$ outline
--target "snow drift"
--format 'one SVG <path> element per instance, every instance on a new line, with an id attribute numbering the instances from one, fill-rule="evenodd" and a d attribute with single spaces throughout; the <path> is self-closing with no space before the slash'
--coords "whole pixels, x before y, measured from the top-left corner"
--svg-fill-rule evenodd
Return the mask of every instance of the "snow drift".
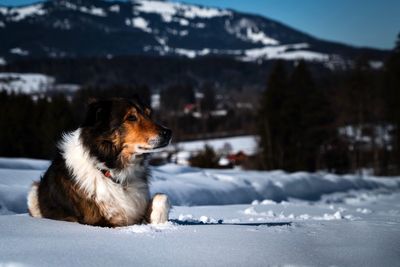
<path id="1" fill-rule="evenodd" d="M 293 198 L 312 201 L 319 200 L 323 195 L 338 192 L 345 192 L 351 190 L 365 190 L 380 189 L 395 191 L 400 189 L 400 178 L 390 178 L 350 175 L 342 176 L 324 173 L 313 173 L 299 172 L 290 174 L 282 171 L 271 171 L 267 172 L 257 171 L 200 169 L 169 164 L 159 167 L 152 167 L 151 190 L 152 194 L 159 192 L 168 194 L 173 205 L 184 206 L 203 205 L 240 204 L 249 204 L 256 200 L 271 200 L 279 202 Z M 0 213 L 26 213 L 26 197 L 29 186 L 34 181 L 40 179 L 40 175 L 46 170 L 49 162 L 41 160 L 19 159 L 4 159 L 0 160 Z"/>

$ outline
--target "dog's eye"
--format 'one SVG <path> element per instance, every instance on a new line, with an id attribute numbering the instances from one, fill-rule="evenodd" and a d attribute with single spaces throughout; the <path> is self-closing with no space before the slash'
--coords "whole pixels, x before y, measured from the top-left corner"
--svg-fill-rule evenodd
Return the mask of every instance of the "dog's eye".
<path id="1" fill-rule="evenodd" d="M 127 118 L 128 121 L 136 121 L 137 119 L 138 118 L 134 115 L 129 115 Z"/>

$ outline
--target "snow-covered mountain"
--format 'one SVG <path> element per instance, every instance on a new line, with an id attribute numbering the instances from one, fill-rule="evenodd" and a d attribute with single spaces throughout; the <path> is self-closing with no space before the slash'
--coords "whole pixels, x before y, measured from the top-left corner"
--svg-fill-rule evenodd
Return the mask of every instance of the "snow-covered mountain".
<path id="1" fill-rule="evenodd" d="M 191 58 L 212 55 L 233 57 L 245 61 L 259 61 L 273 59 L 281 59 L 292 60 L 301 58 L 312 61 L 323 62 L 328 66 L 343 64 L 361 54 L 368 54 L 372 60 L 381 60 L 386 51 L 353 47 L 336 43 L 323 41 L 267 18 L 226 9 L 220 9 L 174 2 L 142 0 L 122 1 L 87 0 L 53 0 L 20 7 L 0 7 L 0 65 L 20 58 L 101 56 L 108 57 L 119 55 L 160 55 L 183 56 Z"/>

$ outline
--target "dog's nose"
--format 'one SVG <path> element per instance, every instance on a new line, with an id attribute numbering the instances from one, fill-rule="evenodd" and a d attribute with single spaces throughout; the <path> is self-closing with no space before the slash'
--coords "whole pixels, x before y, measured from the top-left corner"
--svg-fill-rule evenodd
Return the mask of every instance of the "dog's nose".
<path id="1" fill-rule="evenodd" d="M 164 128 L 162 130 L 161 128 L 160 134 L 165 140 L 169 140 L 170 139 L 172 135 L 172 131 L 170 129 Z"/>

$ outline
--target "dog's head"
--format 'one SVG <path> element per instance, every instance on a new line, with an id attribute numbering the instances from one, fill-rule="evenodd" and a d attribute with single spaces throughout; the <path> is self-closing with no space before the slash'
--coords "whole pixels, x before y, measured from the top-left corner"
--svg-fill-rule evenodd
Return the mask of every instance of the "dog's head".
<path id="1" fill-rule="evenodd" d="M 82 126 L 82 138 L 85 145 L 89 147 L 91 153 L 95 155 L 100 161 L 104 162 L 110 167 L 121 167 L 130 162 L 135 155 L 152 152 L 164 147 L 170 143 L 172 131 L 154 122 L 151 118 L 151 110 L 142 103 L 138 98 L 132 99 L 113 98 L 112 99 L 92 101 L 89 105 L 85 120 Z"/>

